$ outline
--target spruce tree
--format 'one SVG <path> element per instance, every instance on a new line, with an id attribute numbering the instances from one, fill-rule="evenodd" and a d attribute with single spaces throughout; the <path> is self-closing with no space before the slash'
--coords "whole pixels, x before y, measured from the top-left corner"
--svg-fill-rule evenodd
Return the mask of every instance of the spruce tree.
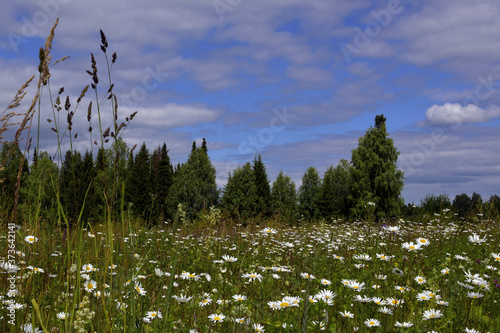
<path id="1" fill-rule="evenodd" d="M 179 203 L 185 205 L 188 218 L 194 218 L 202 209 L 211 207 L 217 203 L 218 197 L 218 193 L 216 181 L 216 171 L 211 162 L 207 153 L 201 148 L 195 148 L 191 153 L 186 163 L 178 168 L 175 173 L 173 183 L 169 190 L 167 202 L 169 213 L 172 217 L 176 212 Z"/>
<path id="2" fill-rule="evenodd" d="M 136 215 L 141 216 L 146 220 L 148 220 L 152 202 L 152 189 L 150 177 L 150 155 L 145 143 L 143 143 L 139 151 L 135 157 L 127 179 L 127 188 L 128 200 L 132 205 L 132 210 Z"/>
<path id="3" fill-rule="evenodd" d="M 366 214 L 368 202 L 375 202 L 375 213 L 377 218 L 388 217 L 398 215 L 403 204 L 403 200 L 401 194 L 404 184 L 403 179 L 404 179 L 403 172 L 397 168 L 397 160 L 399 153 L 392 139 L 388 137 L 387 129 L 385 124 L 386 118 L 382 115 L 375 116 L 375 126 L 369 128 L 364 136 L 359 138 L 358 143 L 358 147 L 352 151 L 352 167 L 351 171 L 352 181 L 352 185 L 349 197 L 352 205 L 351 212 L 354 216 L 362 217 Z"/>
<path id="4" fill-rule="evenodd" d="M 260 155 L 253 160 L 253 168 L 255 180 L 255 184 L 257 189 L 257 195 L 258 199 L 256 207 L 258 215 L 267 216 L 271 213 L 270 207 L 269 202 L 270 204 L 271 191 L 268 177 L 266 172 L 266 168 Z"/>
<path id="5" fill-rule="evenodd" d="M 299 214 L 307 220 L 313 219 L 318 217 L 320 213 L 319 201 L 320 195 L 320 188 L 321 182 L 318 171 L 315 167 L 311 166 L 305 173 L 302 178 L 302 184 L 299 189 Z"/>
<path id="6" fill-rule="evenodd" d="M 346 160 L 341 159 L 339 163 L 336 167 L 330 166 L 325 173 L 322 182 L 320 190 L 320 197 L 319 201 L 321 210 L 323 217 L 328 218 L 344 216 L 349 216 L 349 206 L 348 201 L 349 189 L 351 185 L 350 166 Z"/>
<path id="7" fill-rule="evenodd" d="M 272 211 L 275 216 L 285 219 L 288 222 L 292 222 L 292 220 L 295 220 L 297 211 L 297 197 L 296 188 L 295 184 L 290 177 L 286 175 L 281 171 L 273 183 L 271 193 L 271 199 Z"/>
<path id="8" fill-rule="evenodd" d="M 155 217 L 163 219 L 169 218 L 166 203 L 168 191 L 173 182 L 173 170 L 168 153 L 166 144 L 164 143 L 162 147 L 158 147 L 153 154 L 151 171 L 152 177 L 152 181 L 155 204 Z"/>
<path id="9" fill-rule="evenodd" d="M 202 147 L 201 147 L 205 153 L 209 153 L 208 152 L 207 144 L 205 138 L 203 138 Z"/>
<path id="10" fill-rule="evenodd" d="M 241 167 L 236 168 L 232 173 L 230 173 L 226 184 L 224 188 L 224 192 L 221 200 L 224 207 L 229 213 L 233 217 L 245 219 L 250 218 L 255 216 L 257 201 L 258 203 L 257 190 L 255 182 L 255 175 L 250 162 L 248 162 Z"/>

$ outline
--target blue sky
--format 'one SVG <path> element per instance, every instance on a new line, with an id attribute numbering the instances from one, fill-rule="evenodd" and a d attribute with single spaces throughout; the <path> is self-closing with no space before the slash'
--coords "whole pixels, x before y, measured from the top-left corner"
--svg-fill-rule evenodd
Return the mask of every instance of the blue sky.
<path id="1" fill-rule="evenodd" d="M 150 150 L 166 141 L 173 162 L 186 161 L 193 140 L 207 139 L 210 157 L 217 170 L 218 185 L 223 187 L 229 171 L 261 154 L 272 182 L 281 170 L 293 178 L 298 187 L 306 169 L 314 165 L 322 175 L 329 165 L 336 165 L 341 158 L 349 160 L 359 138 L 374 122 L 375 115 L 383 113 L 387 118 L 388 129 L 400 153 L 399 167 L 406 172 L 405 201 L 418 203 L 428 193 L 446 193 L 453 199 L 456 194 L 478 192 L 487 200 L 493 193 L 500 194 L 500 55 L 500 2 L 493 0 L 422 1 L 418 0 L 360 1 L 338 0 L 274 0 L 219 0 L 147 1 L 6 0 L 0 14 L 0 104 L 7 105 L 24 81 L 37 71 L 38 52 L 56 19 L 60 18 L 53 46 L 54 60 L 67 55 L 71 58 L 52 67 L 51 86 L 55 94 L 63 85 L 74 106 L 81 90 L 91 79 L 84 71 L 90 68 L 90 52 L 95 53 L 100 76 L 105 74 L 105 62 L 101 51 L 99 29 L 105 31 L 109 44 L 108 52 L 117 52 L 118 60 L 112 71 L 122 119 L 134 111 L 140 111 L 123 136 L 129 146 L 146 142 Z M 80 134 L 74 145 L 81 151 L 91 148 L 87 133 L 86 108 L 90 99 L 86 97 L 74 117 L 74 129 Z M 54 153 L 57 142 L 49 124 L 44 122 L 41 129 L 41 148 Z M 43 98 L 42 119 L 53 117 L 46 94 Z M 104 117 L 107 123 L 112 122 L 109 111 Z"/>

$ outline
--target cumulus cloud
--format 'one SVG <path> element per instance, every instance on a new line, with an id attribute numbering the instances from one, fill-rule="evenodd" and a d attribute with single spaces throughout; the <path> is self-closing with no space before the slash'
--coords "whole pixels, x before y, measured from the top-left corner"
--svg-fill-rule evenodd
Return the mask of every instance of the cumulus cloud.
<path id="1" fill-rule="evenodd" d="M 473 104 L 471 104 L 464 106 L 458 103 L 447 103 L 443 105 L 432 105 L 426 112 L 426 120 L 431 125 L 451 125 L 467 123 L 480 123 L 489 121 L 491 119 L 500 118 L 500 107 L 492 105 L 485 109 L 483 109 Z"/>

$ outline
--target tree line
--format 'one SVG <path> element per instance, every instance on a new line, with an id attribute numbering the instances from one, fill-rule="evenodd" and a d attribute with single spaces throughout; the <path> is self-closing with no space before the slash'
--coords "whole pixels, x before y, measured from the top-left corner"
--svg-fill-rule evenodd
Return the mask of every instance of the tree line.
<path id="1" fill-rule="evenodd" d="M 476 193 L 471 199 L 465 194 L 458 195 L 452 203 L 445 195 L 438 196 L 430 195 L 422 199 L 420 207 L 405 205 L 401 194 L 404 184 L 404 173 L 397 168 L 398 151 L 387 132 L 384 115 L 376 115 L 375 122 L 358 141 L 358 147 L 352 150 L 351 162 L 343 159 L 335 166 L 330 166 L 321 177 L 317 169 L 312 165 L 303 175 L 300 187 L 288 176 L 281 171 L 272 184 L 267 176 L 266 167 L 260 155 L 229 173 L 227 182 L 223 189 L 218 189 L 216 182 L 216 171 L 209 158 L 206 139 L 199 148 L 194 143 L 186 163 L 172 165 L 166 143 L 150 151 L 144 142 L 135 154 L 136 146 L 130 149 L 121 138 L 115 139 L 110 148 L 100 148 L 94 157 L 92 152 L 87 151 L 83 154 L 74 150 L 67 150 L 58 166 L 48 153 L 34 151 L 31 166 L 22 163 L 24 157 L 16 144 L 4 143 L 0 152 L 0 160 L 9 157 L 0 173 L 1 213 L 5 218 L 16 207 L 18 218 L 28 220 L 36 218 L 52 221 L 59 219 L 62 211 L 69 221 L 101 221 L 105 218 L 120 219 L 126 214 L 150 223 L 158 223 L 172 219 L 180 209 L 191 220 L 214 205 L 219 208 L 229 217 L 241 221 L 258 218 L 274 218 L 292 222 L 338 218 L 353 218 L 377 220 L 412 215 L 416 212 L 435 213 L 451 208 L 461 216 L 476 214 L 485 210 L 499 212 L 499 201 L 496 195 L 484 203 Z M 20 183 L 18 197 L 19 205 L 14 206 L 16 182 Z M 21 168 L 21 177 L 16 177 Z"/>

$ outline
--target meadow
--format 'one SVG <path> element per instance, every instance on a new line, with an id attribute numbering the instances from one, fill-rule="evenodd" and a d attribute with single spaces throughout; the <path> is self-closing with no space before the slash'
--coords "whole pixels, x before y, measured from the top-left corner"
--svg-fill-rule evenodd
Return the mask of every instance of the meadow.
<path id="1" fill-rule="evenodd" d="M 78 216 L 71 220 L 61 200 L 60 188 L 54 179 L 38 179 L 25 204 L 25 215 L 16 215 L 23 171 L 21 163 L 17 177 L 13 177 L 13 215 L 0 211 L 0 332 L 350 332 L 500 332 L 500 285 L 498 281 L 500 262 L 500 226 L 497 218 L 479 215 L 463 219 L 447 209 L 438 214 L 411 221 L 394 219 L 389 222 L 373 222 L 373 218 L 358 220 L 289 221 L 283 218 L 241 219 L 229 218 L 218 208 L 205 209 L 192 220 L 179 211 L 171 221 L 149 225 L 126 209 L 124 182 L 114 182 L 119 169 L 110 170 L 111 183 L 102 190 L 102 216 L 91 222 L 81 218 L 85 209 L 98 210 L 85 201 L 91 188 L 89 183 Z M 39 114 L 41 92 L 49 83 L 51 63 L 50 53 L 56 22 L 40 55 L 39 75 L 36 94 L 26 112 L 16 112 L 34 76 L 23 85 L 2 115 L 0 136 L 18 125 L 13 141 L 17 144 Z M 112 90 L 110 68 L 117 58 L 115 53 L 108 62 L 106 38 L 101 30 L 101 48 L 105 54 L 109 80 L 104 96 L 98 96 L 97 84 L 104 84 L 98 77 L 95 57 L 91 56 L 92 89 L 95 93 L 99 128 L 100 149 L 109 141 L 109 130 L 102 130 L 101 113 L 104 102 L 111 103 L 113 126 L 112 139 L 116 141 L 126 124 L 117 122 L 117 100 Z M 72 112 L 68 101 L 68 124 L 52 119 L 61 165 L 63 140 L 71 140 Z M 41 202 L 45 186 L 54 191 L 50 201 L 53 219 L 49 220 Z M 55 114 L 62 108 L 59 98 L 52 105 Z M 103 177 L 90 182 L 101 185 Z M 78 100 L 78 104 L 87 91 L 88 84 Z M 19 115 L 23 121 L 14 122 Z"/>
<path id="2" fill-rule="evenodd" d="M 213 209 L 208 219 L 189 225 L 166 225 L 148 228 L 126 221 L 124 225 L 83 225 L 66 234 L 63 228 L 54 229 L 41 226 L 15 228 L 15 267 L 2 266 L 1 282 L 3 303 L 1 325 L 4 332 L 32 331 L 45 332 L 307 332 L 500 332 L 500 317 L 498 271 L 500 264 L 498 221 L 482 221 L 475 223 L 454 220 L 446 213 L 426 223 L 403 221 L 388 224 L 338 221 L 290 226 L 270 223 L 266 226 L 254 224 L 245 226 L 220 219 Z M 9 236 L 4 230 L 1 237 L 2 249 L 8 248 Z M 7 278 L 13 274 L 18 278 L 12 286 Z"/>

